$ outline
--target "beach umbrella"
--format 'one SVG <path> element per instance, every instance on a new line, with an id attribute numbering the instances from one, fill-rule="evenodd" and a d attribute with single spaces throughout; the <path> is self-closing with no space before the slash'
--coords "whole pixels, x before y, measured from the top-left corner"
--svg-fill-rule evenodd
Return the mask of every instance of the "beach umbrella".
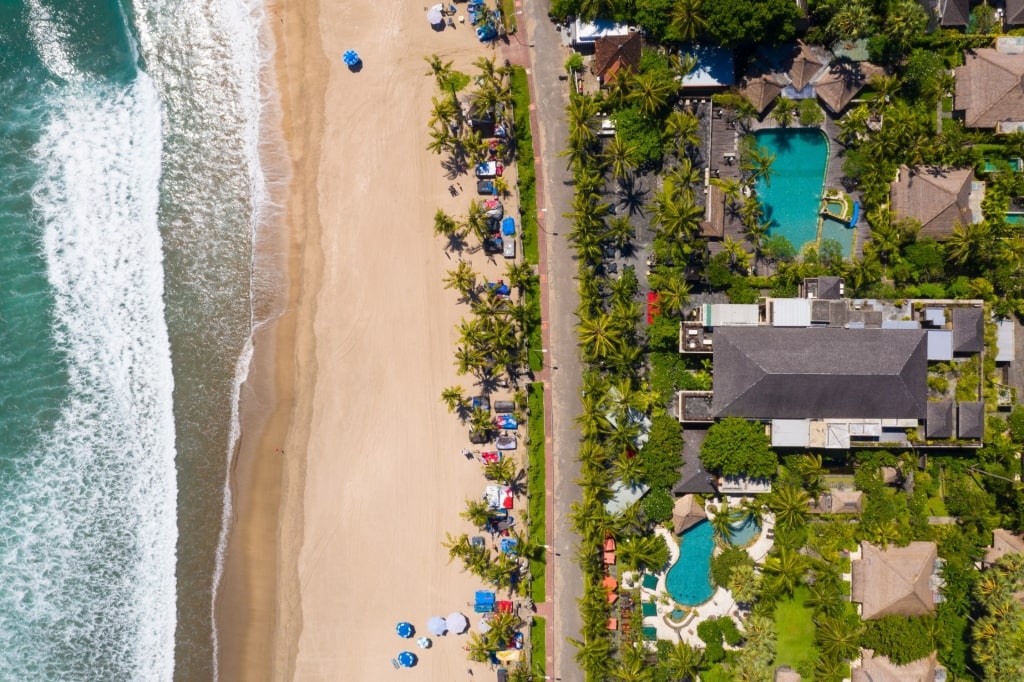
<path id="1" fill-rule="evenodd" d="M 405 638 L 411 638 L 414 634 L 415 630 L 411 623 L 407 622 L 399 622 L 396 626 L 396 632 L 400 637 Z"/>
<path id="2" fill-rule="evenodd" d="M 361 59 L 356 51 L 352 50 L 348 50 L 343 53 L 343 60 L 346 65 L 351 67 L 356 65 L 360 63 Z"/>
<path id="3" fill-rule="evenodd" d="M 431 647 L 432 641 L 427 637 L 424 636 L 417 639 L 417 646 L 422 649 L 427 649 Z"/>
<path id="4" fill-rule="evenodd" d="M 444 22 L 443 9 L 443 4 L 436 4 L 427 11 L 427 21 L 432 25 L 442 24 Z"/>
<path id="5" fill-rule="evenodd" d="M 445 619 L 439 616 L 434 616 L 429 619 L 427 623 L 427 628 L 430 633 L 435 636 L 442 636 L 446 634 L 448 627 Z"/>
<path id="6" fill-rule="evenodd" d="M 468 619 L 461 612 L 453 612 L 447 616 L 446 623 L 449 630 L 456 634 L 462 634 L 468 626 Z"/>
<path id="7" fill-rule="evenodd" d="M 478 624 L 478 628 L 481 633 L 485 633 L 492 629 L 487 618 L 482 618 Z"/>
<path id="8" fill-rule="evenodd" d="M 413 667 L 417 662 L 417 658 L 414 653 L 407 651 L 403 651 L 397 656 L 397 660 L 400 666 L 406 668 Z"/>

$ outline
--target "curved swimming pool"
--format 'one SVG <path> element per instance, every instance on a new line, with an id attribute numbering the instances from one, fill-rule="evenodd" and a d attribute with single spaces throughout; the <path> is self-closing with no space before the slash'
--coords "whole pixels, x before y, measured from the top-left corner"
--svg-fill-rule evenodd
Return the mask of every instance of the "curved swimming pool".
<path id="1" fill-rule="evenodd" d="M 749 544 L 760 533 L 760 524 L 752 517 L 746 517 L 740 523 L 730 525 L 731 534 L 727 541 L 732 545 L 743 547 Z"/>
<path id="2" fill-rule="evenodd" d="M 710 560 L 714 549 L 713 530 L 710 523 L 704 520 L 684 532 L 681 538 L 679 557 L 666 574 L 666 589 L 677 603 L 684 606 L 697 606 L 709 600 L 715 592 L 710 577 Z"/>

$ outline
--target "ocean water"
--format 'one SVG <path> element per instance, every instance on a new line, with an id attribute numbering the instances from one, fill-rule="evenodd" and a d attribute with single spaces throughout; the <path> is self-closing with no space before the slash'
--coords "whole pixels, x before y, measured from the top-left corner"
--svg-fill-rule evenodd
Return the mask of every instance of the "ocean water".
<path id="1" fill-rule="evenodd" d="M 274 316 L 282 283 L 269 244 L 277 213 L 273 202 L 282 179 L 269 164 L 275 148 L 268 63 L 271 54 L 260 2 L 241 0 L 0 0 L 0 437 L 0 680 L 216 680 L 213 604 L 231 507 L 226 472 L 238 435 L 238 387 L 247 370 L 253 329 Z"/>

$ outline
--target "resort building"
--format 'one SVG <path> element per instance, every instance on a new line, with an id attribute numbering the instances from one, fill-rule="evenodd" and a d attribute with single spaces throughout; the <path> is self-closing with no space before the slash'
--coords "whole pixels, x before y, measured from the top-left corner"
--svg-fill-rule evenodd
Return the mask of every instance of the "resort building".
<path id="1" fill-rule="evenodd" d="M 810 502 L 807 511 L 812 514 L 860 514 L 863 510 L 863 491 L 856 490 L 831 489 Z"/>
<path id="2" fill-rule="evenodd" d="M 1011 531 L 1004 529 L 998 528 L 993 530 L 993 538 L 991 546 L 987 550 L 984 559 L 984 563 L 989 565 L 993 564 L 1006 554 L 1024 554 L 1024 537 Z"/>
<path id="3" fill-rule="evenodd" d="M 693 494 L 686 494 L 676 500 L 673 510 L 672 520 L 674 534 L 679 535 L 702 521 L 708 519 L 703 505 L 698 502 Z"/>
<path id="4" fill-rule="evenodd" d="M 734 51 L 728 48 L 712 45 L 689 45 L 683 47 L 680 52 L 682 57 L 692 57 L 695 61 L 694 66 L 687 75 L 682 78 L 681 85 L 685 95 L 704 95 L 723 90 L 735 84 L 734 68 Z"/>
<path id="5" fill-rule="evenodd" d="M 1009 29 L 1013 27 L 1024 26 L 1024 0 L 1005 0 L 1005 7 L 1003 20 L 1005 29 Z"/>
<path id="6" fill-rule="evenodd" d="M 851 675 L 852 682 L 943 682 L 946 678 L 946 670 L 938 664 L 936 652 L 932 652 L 929 656 L 903 665 L 896 665 L 888 657 L 874 654 L 872 650 L 862 648 L 861 653 L 860 665 L 852 668 Z"/>
<path id="7" fill-rule="evenodd" d="M 921 4 L 929 15 L 928 31 L 932 32 L 940 27 L 945 28 L 966 28 L 970 18 L 970 0 L 922 0 Z"/>
<path id="8" fill-rule="evenodd" d="M 642 35 L 638 32 L 627 33 L 623 35 L 601 36 L 594 41 L 595 54 L 591 69 L 603 87 L 618 73 L 638 73 L 643 44 Z"/>
<path id="9" fill-rule="evenodd" d="M 955 82 L 954 109 L 962 114 L 966 127 L 993 129 L 998 133 L 1009 133 L 1024 127 L 1024 95 L 1024 37 L 1012 36 L 997 38 L 996 48 L 980 48 L 964 54 L 964 65 L 955 69 Z"/>
<path id="10" fill-rule="evenodd" d="M 976 361 L 985 350 L 985 321 L 982 301 L 886 301 L 844 298 L 845 286 L 840 278 L 822 277 L 803 281 L 800 298 L 766 298 L 757 304 L 700 304 L 680 326 L 680 353 L 713 356 L 712 390 L 677 392 L 676 407 L 679 420 L 694 425 L 709 424 L 726 417 L 738 417 L 766 423 L 774 448 L 847 449 L 851 447 L 980 446 L 984 435 L 985 415 L 980 377 L 967 373 L 968 386 L 951 386 L 958 378 L 957 364 Z M 820 513 L 838 513 L 832 503 Z"/>
<path id="11" fill-rule="evenodd" d="M 982 216 L 973 214 L 972 205 L 980 205 L 980 200 L 972 197 L 975 188 L 972 168 L 960 169 L 933 167 L 910 168 L 902 164 L 895 180 L 890 187 L 890 201 L 893 214 L 898 218 L 913 218 L 922 225 L 917 237 L 942 240 L 951 235 L 957 223 L 964 225 L 979 221 Z"/>
<path id="12" fill-rule="evenodd" d="M 867 542 L 861 542 L 860 558 L 852 562 L 851 600 L 859 604 L 861 619 L 870 620 L 889 615 L 897 615 L 909 617 L 927 615 L 934 612 L 936 603 L 942 599 L 938 592 L 941 586 L 940 571 L 941 565 L 937 555 L 937 545 L 933 542 L 915 541 L 904 547 L 891 547 L 884 549 Z"/>

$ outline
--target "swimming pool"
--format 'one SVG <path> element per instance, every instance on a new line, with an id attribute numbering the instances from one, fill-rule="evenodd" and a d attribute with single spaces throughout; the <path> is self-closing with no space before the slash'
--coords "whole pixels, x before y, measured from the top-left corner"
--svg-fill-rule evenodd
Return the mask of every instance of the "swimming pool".
<path id="1" fill-rule="evenodd" d="M 1005 217 L 1005 221 L 1007 224 L 1016 226 L 1019 225 L 1024 225 L 1024 214 L 1008 213 Z"/>
<path id="2" fill-rule="evenodd" d="M 710 523 L 705 520 L 684 532 L 681 539 L 680 551 L 678 559 L 669 570 L 666 576 L 666 589 L 677 603 L 684 606 L 694 606 L 702 604 L 710 599 L 715 592 L 710 579 L 710 561 L 714 547 L 713 530 Z"/>
<path id="3" fill-rule="evenodd" d="M 776 156 L 771 168 L 771 176 L 767 183 L 762 179 L 757 180 L 756 189 L 765 211 L 765 218 L 769 223 L 769 235 L 781 235 L 787 238 L 799 253 L 807 244 L 817 242 L 822 191 L 828 156 L 828 142 L 823 132 L 816 129 L 771 129 L 754 132 L 756 143 Z"/>
<path id="4" fill-rule="evenodd" d="M 760 533 L 760 526 L 753 517 L 747 517 L 738 524 L 731 524 L 731 534 L 728 540 L 730 544 L 738 546 L 746 546 Z"/>
<path id="5" fill-rule="evenodd" d="M 832 200 L 827 200 L 827 210 L 831 213 L 837 216 L 842 216 L 844 212 L 845 206 L 843 202 Z"/>

